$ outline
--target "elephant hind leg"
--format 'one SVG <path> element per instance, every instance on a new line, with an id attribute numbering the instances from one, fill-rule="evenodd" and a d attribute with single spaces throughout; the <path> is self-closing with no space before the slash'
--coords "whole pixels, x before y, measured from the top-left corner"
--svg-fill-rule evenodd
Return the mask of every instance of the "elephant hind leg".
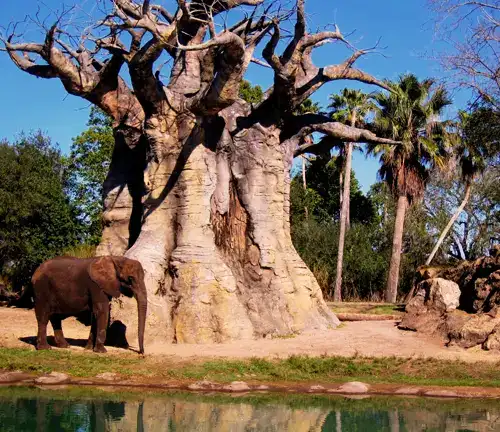
<path id="1" fill-rule="evenodd" d="M 35 312 L 38 325 L 38 329 L 36 345 L 36 350 L 52 349 L 51 348 L 47 341 L 47 327 L 49 319 L 49 313 L 41 308 L 35 306 Z"/>
<path id="2" fill-rule="evenodd" d="M 103 353 L 108 352 L 104 346 L 106 339 L 106 335 L 109 318 L 109 304 L 102 304 L 96 303 L 94 306 L 94 310 L 96 321 L 95 343 L 94 352 Z"/>
<path id="3" fill-rule="evenodd" d="M 57 316 L 52 316 L 50 319 L 54 332 L 54 335 L 56 346 L 60 348 L 68 348 L 71 346 L 70 345 L 66 340 L 63 333 L 62 328 L 62 322 L 61 317 Z"/>
<path id="4" fill-rule="evenodd" d="M 87 343 L 85 347 L 86 350 L 93 350 L 95 344 L 96 324 L 96 320 L 93 314 L 92 315 L 91 322 L 90 331 Z"/>

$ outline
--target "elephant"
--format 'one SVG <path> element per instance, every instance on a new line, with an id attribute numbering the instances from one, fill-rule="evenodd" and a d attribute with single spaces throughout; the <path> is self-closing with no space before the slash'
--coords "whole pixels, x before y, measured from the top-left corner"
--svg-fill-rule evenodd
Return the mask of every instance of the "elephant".
<path id="1" fill-rule="evenodd" d="M 62 348 L 70 347 L 64 337 L 61 324 L 61 320 L 69 316 L 77 316 L 87 311 L 91 311 L 93 322 L 86 348 L 101 353 L 107 352 L 104 347 L 109 317 L 110 302 L 111 298 L 117 298 L 122 294 L 136 299 L 138 307 L 138 337 L 140 354 L 144 354 L 144 336 L 147 307 L 147 293 L 144 281 L 144 271 L 139 261 L 117 256 L 104 256 L 85 259 L 69 257 L 59 257 L 46 261 L 39 266 L 32 276 L 33 295 L 35 303 L 35 313 L 38 324 L 38 331 L 36 345 L 37 350 L 51 348 L 47 342 L 47 327 L 49 319 L 53 327 L 56 346 Z"/>

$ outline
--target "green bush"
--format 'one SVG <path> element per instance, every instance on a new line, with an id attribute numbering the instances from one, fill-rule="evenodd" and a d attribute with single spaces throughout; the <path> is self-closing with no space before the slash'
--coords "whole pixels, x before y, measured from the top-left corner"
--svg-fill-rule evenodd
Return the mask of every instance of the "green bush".
<path id="1" fill-rule="evenodd" d="M 28 283 L 34 270 L 43 261 L 61 253 L 64 249 L 77 243 L 78 225 L 74 210 L 65 194 L 63 180 L 65 168 L 65 160 L 60 153 L 41 132 L 27 136 L 21 136 L 19 140 L 12 145 L 6 142 L 0 143 L 0 245 L 1 249 L 0 260 L 0 274 L 7 279 L 15 290 L 19 290 Z"/>
<path id="2" fill-rule="evenodd" d="M 344 255 L 343 284 L 343 296 L 345 300 L 362 299 L 380 299 L 385 286 L 388 257 L 388 249 L 379 244 L 380 233 L 375 225 L 354 224 L 349 231 L 346 240 Z M 333 297 L 333 290 L 336 273 L 338 241 L 338 224 L 333 222 L 319 222 L 314 219 L 300 221 L 292 226 L 292 236 L 294 244 L 298 252 L 315 275 L 325 296 L 329 298 Z"/>

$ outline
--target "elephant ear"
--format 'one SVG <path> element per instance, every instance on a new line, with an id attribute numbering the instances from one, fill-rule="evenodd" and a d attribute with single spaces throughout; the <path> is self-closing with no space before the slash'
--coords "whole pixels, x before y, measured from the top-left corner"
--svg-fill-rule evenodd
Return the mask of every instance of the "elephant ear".
<path id="1" fill-rule="evenodd" d="M 118 298 L 120 295 L 120 284 L 116 275 L 115 265 L 110 257 L 101 257 L 91 263 L 89 267 L 89 276 L 105 293 L 113 297 Z"/>

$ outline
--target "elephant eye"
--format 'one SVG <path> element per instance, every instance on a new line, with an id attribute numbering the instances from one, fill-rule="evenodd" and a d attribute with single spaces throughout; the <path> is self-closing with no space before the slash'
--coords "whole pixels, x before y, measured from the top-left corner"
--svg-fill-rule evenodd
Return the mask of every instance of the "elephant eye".
<path id="1" fill-rule="evenodd" d="M 134 278 L 131 276 L 128 277 L 128 282 L 129 284 L 133 284 L 134 282 Z"/>

